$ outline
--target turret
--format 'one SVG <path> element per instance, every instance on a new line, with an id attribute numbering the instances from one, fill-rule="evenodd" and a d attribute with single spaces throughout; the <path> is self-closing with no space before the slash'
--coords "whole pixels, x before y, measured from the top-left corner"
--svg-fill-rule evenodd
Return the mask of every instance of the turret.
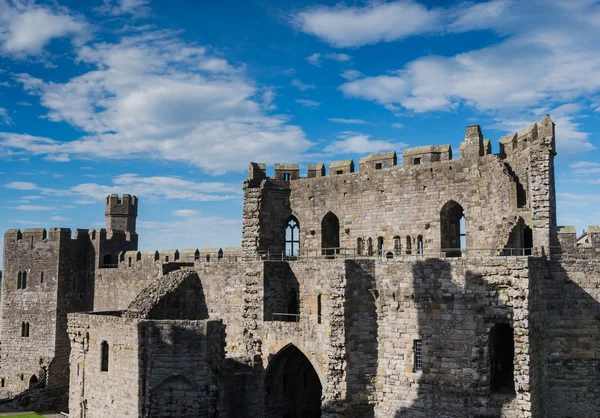
<path id="1" fill-rule="evenodd" d="M 109 231 L 116 230 L 133 233 L 136 233 L 136 223 L 138 204 L 138 198 L 125 193 L 121 198 L 116 194 L 112 194 L 106 198 L 105 212 L 106 220 L 106 230 Z"/>

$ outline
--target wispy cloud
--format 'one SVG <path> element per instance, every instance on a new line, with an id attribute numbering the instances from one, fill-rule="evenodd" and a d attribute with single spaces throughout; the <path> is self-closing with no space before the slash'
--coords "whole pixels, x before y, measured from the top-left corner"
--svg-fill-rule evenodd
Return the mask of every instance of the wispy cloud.
<path id="1" fill-rule="evenodd" d="M 335 61 L 342 62 L 351 61 L 351 56 L 347 54 L 343 53 L 332 53 L 324 54 L 318 53 L 314 53 L 309 56 L 305 59 L 311 64 L 320 67 L 324 59 L 334 60 Z"/>
<path id="2" fill-rule="evenodd" d="M 23 211 L 48 211 L 57 210 L 57 207 L 38 205 L 19 205 L 13 208 L 16 210 Z"/>
<path id="3" fill-rule="evenodd" d="M 315 89 L 316 87 L 316 85 L 312 84 L 307 84 L 303 83 L 298 79 L 293 79 L 290 84 L 291 86 L 295 87 L 299 90 L 301 91 L 305 91 L 311 89 Z"/>
<path id="4" fill-rule="evenodd" d="M 347 6 L 342 4 L 332 7 L 319 6 L 307 8 L 292 15 L 292 24 L 299 30 L 316 36 L 322 40 L 336 47 L 355 47 L 385 41 L 391 41 L 434 30 L 440 21 L 440 12 L 436 10 L 429 10 L 424 6 L 410 0 L 388 2 L 373 2 L 363 6 Z"/>
<path id="5" fill-rule="evenodd" d="M 330 122 L 346 124 L 366 124 L 367 122 L 361 119 L 356 119 L 336 118 L 327 118 Z"/>
<path id="6" fill-rule="evenodd" d="M 342 154 L 363 154 L 397 150 L 406 147 L 408 144 L 401 142 L 395 142 L 384 140 L 379 140 L 371 139 L 370 135 L 347 131 L 339 134 L 338 139 L 327 146 L 324 150 L 325 153 Z"/>
<path id="7" fill-rule="evenodd" d="M 12 119 L 9 115 L 7 109 L 0 107 L 0 125 L 3 124 L 8 125 L 12 125 Z"/>
<path id="8" fill-rule="evenodd" d="M 321 103 L 313 100 L 305 99 L 296 99 L 295 102 L 302 105 L 302 106 L 309 107 L 318 107 L 322 104 Z"/>
<path id="9" fill-rule="evenodd" d="M 6 132 L 0 133 L 0 147 L 10 152 L 25 152 L 30 155 L 41 155 L 54 161 L 64 161 L 75 158 L 126 159 L 139 158 L 186 162 L 198 166 L 211 173 L 220 174 L 233 170 L 241 171 L 248 160 L 274 161 L 300 154 L 312 146 L 300 127 L 288 124 L 288 117 L 266 114 L 272 107 L 268 96 L 244 75 L 242 69 L 234 68 L 208 48 L 182 41 L 175 33 L 168 31 L 151 31 L 121 38 L 115 43 L 99 43 L 83 46 L 77 50 L 77 60 L 92 70 L 62 83 L 44 81 L 27 74 L 20 74 L 15 79 L 32 95 L 40 96 L 41 103 L 48 111 L 46 118 L 51 121 L 66 122 L 87 134 L 74 141 L 58 141 L 54 139 Z"/>
<path id="10" fill-rule="evenodd" d="M 40 54 L 45 46 L 53 39 L 67 37 L 78 40 L 86 37 L 89 30 L 88 25 L 83 18 L 74 14 L 68 9 L 64 7 L 40 5 L 33 2 L 10 1 L 0 0 L 0 52 L 6 55 L 21 57 Z"/>

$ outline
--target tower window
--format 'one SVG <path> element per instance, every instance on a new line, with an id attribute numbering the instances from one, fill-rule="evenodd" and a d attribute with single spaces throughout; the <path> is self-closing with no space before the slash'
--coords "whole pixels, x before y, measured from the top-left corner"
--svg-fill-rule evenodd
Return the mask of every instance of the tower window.
<path id="1" fill-rule="evenodd" d="M 419 255 L 423 255 L 424 251 L 423 240 L 423 238 L 420 234 L 417 239 L 417 251 Z"/>
<path id="2" fill-rule="evenodd" d="M 284 181 L 290 181 L 291 177 L 290 179 L 290 173 L 284 173 Z"/>
<path id="3" fill-rule="evenodd" d="M 412 250 L 412 240 L 410 236 L 407 236 L 406 239 L 406 254 L 411 254 Z"/>
<path id="4" fill-rule="evenodd" d="M 414 366 L 414 370 L 415 372 L 422 371 L 422 340 L 414 340 L 413 343 L 413 350 Z"/>
<path id="5" fill-rule="evenodd" d="M 393 243 L 395 252 L 398 253 L 401 248 L 401 239 L 399 236 L 395 236 L 393 239 Z"/>
<path id="6" fill-rule="evenodd" d="M 514 393 L 514 332 L 512 327 L 508 324 L 504 323 L 494 325 L 490 331 L 489 343 L 490 357 L 490 369 L 491 377 L 490 381 L 492 391 L 497 391 L 509 393 Z"/>
<path id="7" fill-rule="evenodd" d="M 375 169 L 379 170 L 382 169 L 382 163 L 376 163 L 375 165 Z"/>
<path id="8" fill-rule="evenodd" d="M 321 324 L 322 313 L 322 309 L 321 294 L 318 294 L 317 301 L 317 318 L 318 324 Z"/>
<path id="9" fill-rule="evenodd" d="M 421 163 L 421 158 L 414 158 L 413 163 L 415 165 L 420 165 Z"/>
<path id="10" fill-rule="evenodd" d="M 40 274 L 40 284 L 43 284 L 44 282 L 44 274 L 42 271 Z"/>
<path id="11" fill-rule="evenodd" d="M 101 371 L 106 372 L 109 370 L 109 346 L 107 342 L 106 341 L 102 341 L 101 346 Z"/>
<path id="12" fill-rule="evenodd" d="M 373 243 L 372 238 L 368 238 L 367 241 L 367 251 L 369 256 L 372 256 L 373 254 Z"/>
<path id="13" fill-rule="evenodd" d="M 17 289 L 22 289 L 22 272 L 18 272 Z"/>
<path id="14" fill-rule="evenodd" d="M 300 240 L 299 239 L 300 232 L 299 231 L 299 223 L 297 219 L 293 216 L 288 219 L 286 227 L 286 256 L 295 257 L 299 255 Z"/>
<path id="15" fill-rule="evenodd" d="M 21 333 L 21 337 L 29 337 L 29 332 L 30 326 L 28 322 L 22 322 Z"/>
<path id="16" fill-rule="evenodd" d="M 356 249 L 357 255 L 362 255 L 364 250 L 364 243 L 362 238 L 358 238 L 357 241 L 357 247 Z"/>
<path id="17" fill-rule="evenodd" d="M 378 255 L 381 256 L 384 254 L 384 238 L 382 237 L 378 237 L 378 241 L 377 243 L 378 249 L 377 247 L 378 253 Z"/>

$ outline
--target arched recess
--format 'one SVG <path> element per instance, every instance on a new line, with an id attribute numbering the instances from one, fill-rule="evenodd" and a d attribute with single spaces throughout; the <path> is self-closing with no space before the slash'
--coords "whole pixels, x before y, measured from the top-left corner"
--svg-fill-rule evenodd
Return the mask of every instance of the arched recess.
<path id="1" fill-rule="evenodd" d="M 201 412 L 202 414 L 198 388 L 196 384 L 185 376 L 174 374 L 164 379 L 155 387 L 150 391 L 149 408 L 149 418 L 170 417 L 185 417 L 200 416 Z"/>
<path id="2" fill-rule="evenodd" d="M 33 389 L 39 382 L 39 380 L 36 375 L 32 375 L 29 380 L 29 389 Z"/>
<path id="3" fill-rule="evenodd" d="M 280 350 L 270 361 L 266 371 L 264 385 L 265 401 L 264 418 L 280 418 L 284 416 L 291 418 L 316 418 L 321 416 L 321 405 L 322 385 L 318 374 L 308 358 L 294 344 L 289 344 Z"/>
<path id="4" fill-rule="evenodd" d="M 324 217 L 321 224 L 322 242 L 321 248 L 322 246 L 323 255 L 332 256 L 339 253 L 340 241 L 340 226 L 338 217 L 330 211 Z"/>
<path id="5" fill-rule="evenodd" d="M 466 221 L 463 207 L 454 200 L 450 200 L 441 208 L 440 215 L 441 249 L 446 257 L 460 257 L 462 253 L 461 250 L 466 248 Z"/>

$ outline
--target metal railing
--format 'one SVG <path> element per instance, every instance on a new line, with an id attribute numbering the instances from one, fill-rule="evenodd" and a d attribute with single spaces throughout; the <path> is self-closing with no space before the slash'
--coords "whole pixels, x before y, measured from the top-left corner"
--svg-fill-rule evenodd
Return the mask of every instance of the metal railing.
<path id="1" fill-rule="evenodd" d="M 534 255 L 533 248 L 443 248 L 437 251 L 426 251 L 412 250 L 408 254 L 406 250 L 396 249 L 389 251 L 378 251 L 371 254 L 366 251 L 363 253 L 358 253 L 356 248 L 336 247 L 330 248 L 322 248 L 306 250 L 282 251 L 258 251 L 255 258 L 258 260 L 275 261 L 291 261 L 303 259 L 392 259 L 406 256 L 413 257 L 443 257 L 482 256 L 502 257 L 511 256 L 529 256 Z"/>

